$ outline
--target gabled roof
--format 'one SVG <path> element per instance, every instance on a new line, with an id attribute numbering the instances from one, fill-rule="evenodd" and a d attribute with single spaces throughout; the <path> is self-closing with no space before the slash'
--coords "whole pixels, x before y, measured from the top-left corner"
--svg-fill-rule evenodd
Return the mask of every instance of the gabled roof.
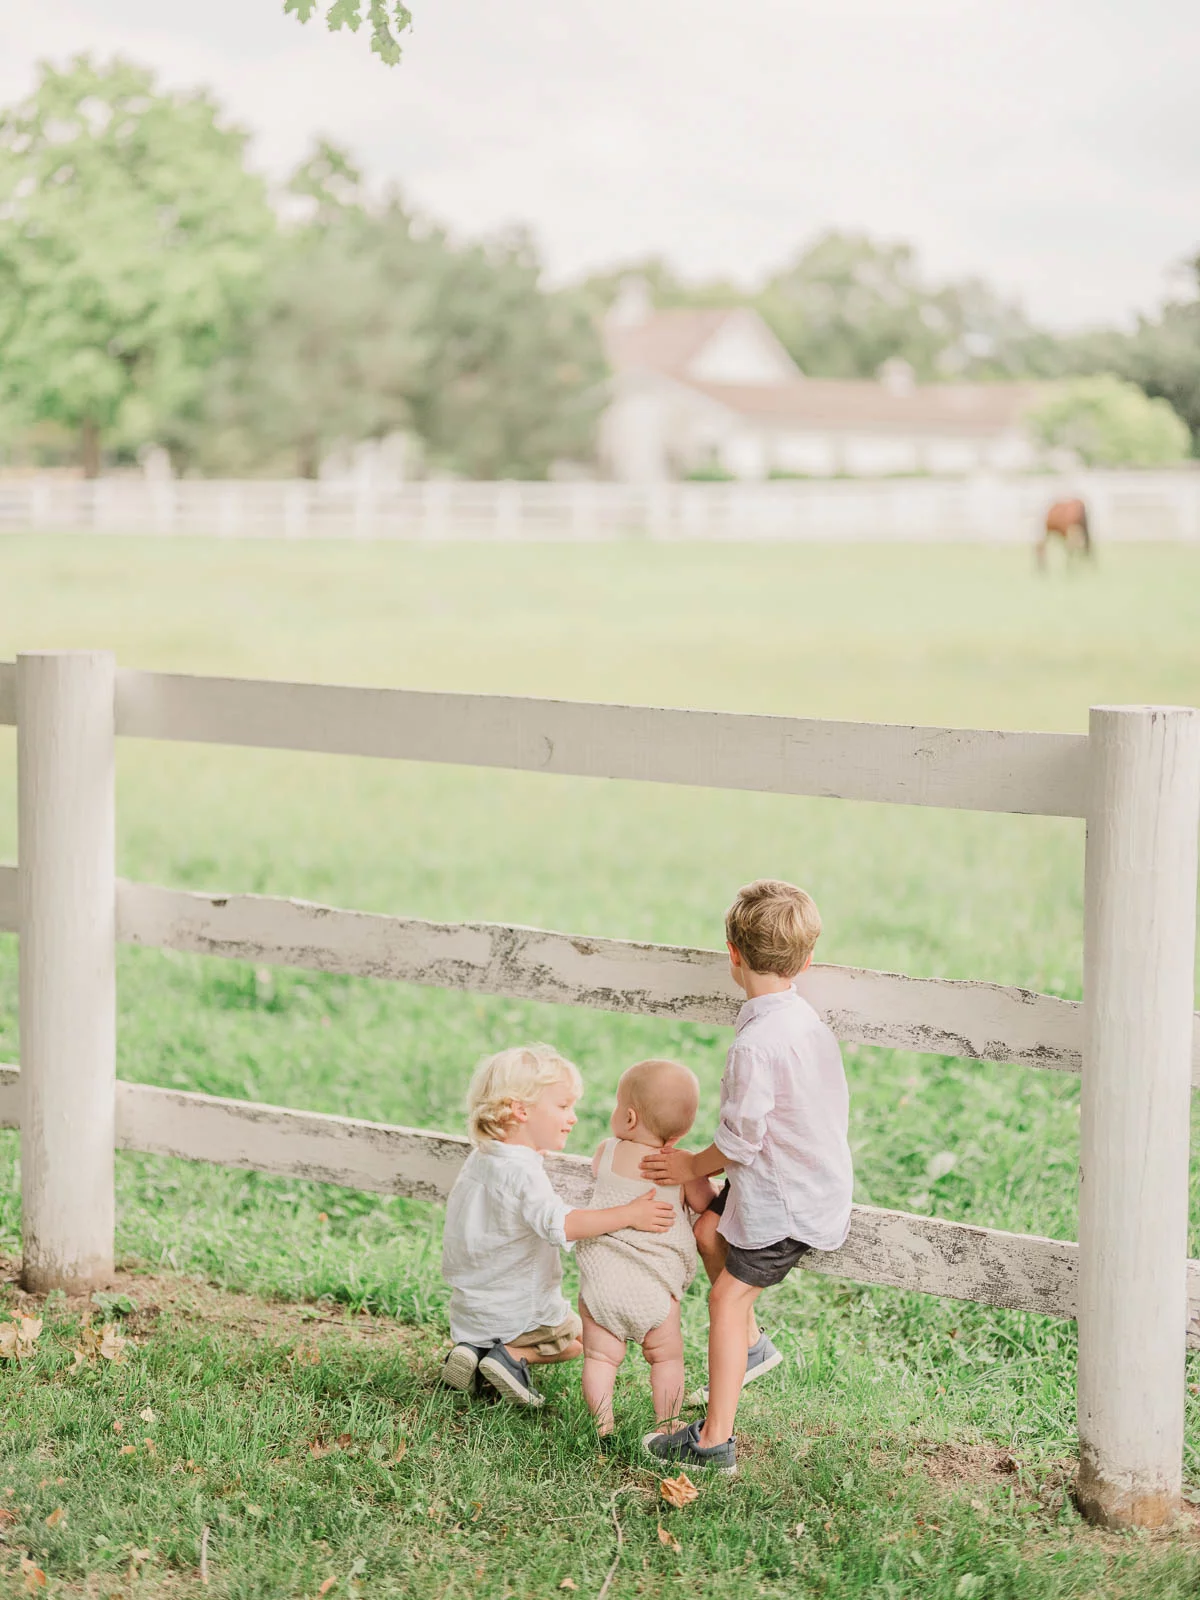
<path id="1" fill-rule="evenodd" d="M 1037 383 L 1005 382 L 918 385 L 903 393 L 873 381 L 807 379 L 793 384 L 741 386 L 694 383 L 691 387 L 735 413 L 763 425 L 801 425 L 845 431 L 862 427 L 900 432 L 918 431 L 987 435 L 1015 426 L 1043 391 Z"/>
<path id="2" fill-rule="evenodd" d="M 676 309 L 652 312 L 642 321 L 632 324 L 608 324 L 605 329 L 605 342 L 610 363 L 616 371 L 634 368 L 645 368 L 680 377 L 691 360 L 695 358 L 709 341 L 737 313 L 731 308 L 712 309 Z"/>

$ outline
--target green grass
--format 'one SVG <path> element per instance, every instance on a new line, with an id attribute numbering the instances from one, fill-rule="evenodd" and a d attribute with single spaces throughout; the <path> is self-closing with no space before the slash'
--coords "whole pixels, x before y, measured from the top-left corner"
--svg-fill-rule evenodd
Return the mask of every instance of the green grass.
<path id="1" fill-rule="evenodd" d="M 743 1477 L 672 1517 L 684 1550 L 661 1547 L 632 1442 L 646 1398 L 636 1356 L 622 1392 L 628 1448 L 598 1464 L 570 1374 L 556 1374 L 554 1412 L 535 1419 L 475 1410 L 430 1386 L 444 1322 L 436 1208 L 162 1160 L 119 1158 L 119 1249 L 125 1259 L 260 1295 L 337 1304 L 403 1320 L 403 1341 L 339 1346 L 317 1372 L 297 1374 L 269 1341 L 198 1329 L 182 1312 L 154 1325 L 130 1365 L 80 1381 L 51 1346 L 8 1384 L 8 1462 L 19 1475 L 30 1438 L 75 1460 L 66 1530 L 35 1523 L 52 1577 L 76 1583 L 129 1562 L 98 1542 L 108 1520 L 134 1548 L 155 1548 L 142 1593 L 172 1592 L 163 1574 L 191 1571 L 203 1522 L 224 1554 L 207 1593 L 302 1596 L 362 1558 L 361 1592 L 552 1594 L 563 1576 L 595 1594 L 614 1553 L 609 1503 L 615 1489 L 628 1543 L 611 1594 L 1034 1595 L 1192 1593 L 1200 1565 L 1181 1545 L 1099 1540 L 1018 1486 L 986 1488 L 989 1517 L 904 1464 L 937 1443 L 1011 1448 L 1033 1488 L 1072 1450 L 1074 1330 L 1045 1320 L 796 1276 L 763 1303 L 790 1356 L 785 1383 L 752 1401 L 739 1425 L 750 1447 Z M 1083 729 L 1089 703 L 1200 700 L 1200 549 L 1106 549 L 1095 574 L 1036 582 L 1023 550 L 796 547 L 432 548 L 24 538 L 0 542 L 0 659 L 26 647 L 111 646 L 126 666 L 981 726 Z M 987 978 L 1077 997 L 1081 980 L 1081 824 L 132 742 L 119 752 L 119 867 L 127 876 L 182 886 L 292 894 L 346 906 L 716 946 L 731 890 L 760 872 L 790 876 L 813 890 L 827 924 L 819 957 L 925 975 Z M 693 1064 L 705 1088 L 698 1134 L 712 1124 L 726 1031 L 124 949 L 119 963 L 122 1077 L 433 1127 L 460 1128 L 464 1081 L 480 1053 L 528 1036 L 549 1037 L 580 1062 L 588 1088 L 572 1147 L 590 1151 L 605 1124 L 615 1077 L 637 1055 L 669 1051 Z M 847 1048 L 859 1201 L 1073 1238 L 1078 1085 L 1055 1075 L 893 1052 Z M 212 1417 L 204 1480 L 115 1456 L 105 1410 L 142 1385 L 156 1411 Z M 264 1435 L 333 1427 L 357 1405 L 372 1419 L 346 1460 L 277 1464 Z M 20 1248 L 15 1141 L 0 1147 L 0 1248 Z M 16 1057 L 14 940 L 0 940 L 0 1059 Z M 0 732 L 0 860 L 15 856 L 11 731 Z M 694 1292 L 684 1308 L 692 1371 L 702 1364 L 704 1303 Z M 409 1440 L 403 1463 L 385 1472 L 376 1458 L 390 1426 Z M 211 1487 L 236 1476 L 258 1519 Z M 496 1525 L 461 1515 L 475 1500 L 503 1506 Z M 1200 1484 L 1200 1426 L 1189 1426 L 1188 1473 Z M 948 1150 L 955 1165 L 931 1181 L 932 1157 Z"/>

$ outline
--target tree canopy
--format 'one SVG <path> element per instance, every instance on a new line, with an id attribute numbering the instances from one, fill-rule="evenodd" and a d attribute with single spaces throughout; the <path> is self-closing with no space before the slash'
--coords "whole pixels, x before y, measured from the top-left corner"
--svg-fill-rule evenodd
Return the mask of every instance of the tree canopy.
<path id="1" fill-rule="evenodd" d="M 1063 384 L 1029 413 L 1028 420 L 1038 438 L 1048 447 L 1069 450 L 1087 466 L 1102 467 L 1170 465 L 1183 460 L 1189 454 L 1190 436 L 1186 425 L 1163 398 L 1149 398 L 1140 387 L 1111 375 L 1077 378 Z"/>
<path id="2" fill-rule="evenodd" d="M 0 116 L 0 403 L 80 431 L 85 469 L 98 471 L 102 436 L 142 436 L 198 401 L 205 370 L 225 343 L 261 271 L 263 247 L 274 226 L 263 183 L 244 167 L 245 133 L 222 123 L 217 106 L 204 92 L 160 92 L 150 72 L 119 59 L 104 67 L 81 55 L 61 70 L 45 64 L 32 96 Z"/>

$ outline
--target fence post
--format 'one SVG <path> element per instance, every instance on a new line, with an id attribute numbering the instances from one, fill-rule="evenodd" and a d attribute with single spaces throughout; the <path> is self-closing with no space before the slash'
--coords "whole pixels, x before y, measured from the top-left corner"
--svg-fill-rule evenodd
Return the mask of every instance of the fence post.
<path id="1" fill-rule="evenodd" d="M 115 1027 L 114 660 L 109 652 L 46 652 L 17 656 L 19 1010 L 24 1284 L 29 1291 L 83 1291 L 107 1280 L 112 1274 L 114 1241 Z"/>
<path id="2" fill-rule="evenodd" d="M 1085 882 L 1084 997 L 1085 1037 L 1081 1091 L 1078 1346 L 1079 1504 L 1088 1519 L 1113 1527 L 1159 1527 L 1173 1520 L 1179 1508 L 1184 1420 L 1189 1137 L 1200 772 L 1200 712 L 1168 707 L 1096 707 L 1091 710 Z"/>

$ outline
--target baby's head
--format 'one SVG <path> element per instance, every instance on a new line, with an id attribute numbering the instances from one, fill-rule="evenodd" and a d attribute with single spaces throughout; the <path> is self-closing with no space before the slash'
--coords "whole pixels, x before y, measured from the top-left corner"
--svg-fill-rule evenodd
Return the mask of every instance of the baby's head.
<path id="1" fill-rule="evenodd" d="M 487 1140 L 525 1144 L 541 1150 L 562 1150 L 576 1119 L 574 1107 L 582 1091 L 582 1081 L 577 1068 L 547 1044 L 536 1044 L 504 1050 L 482 1061 L 472 1077 L 467 1098 L 469 1137 L 475 1145 Z"/>
<path id="2" fill-rule="evenodd" d="M 762 879 L 742 887 L 726 914 L 725 929 L 734 980 L 744 987 L 738 964 L 755 974 L 768 974 L 790 980 L 809 966 L 822 922 L 814 902 L 804 890 L 781 880 Z"/>
<path id="3" fill-rule="evenodd" d="M 638 1063 L 626 1070 L 619 1081 L 616 1106 L 609 1125 L 617 1138 L 661 1145 L 675 1142 L 688 1132 L 696 1117 L 699 1098 L 699 1084 L 694 1074 L 682 1064 L 667 1059 L 649 1059 Z"/>

